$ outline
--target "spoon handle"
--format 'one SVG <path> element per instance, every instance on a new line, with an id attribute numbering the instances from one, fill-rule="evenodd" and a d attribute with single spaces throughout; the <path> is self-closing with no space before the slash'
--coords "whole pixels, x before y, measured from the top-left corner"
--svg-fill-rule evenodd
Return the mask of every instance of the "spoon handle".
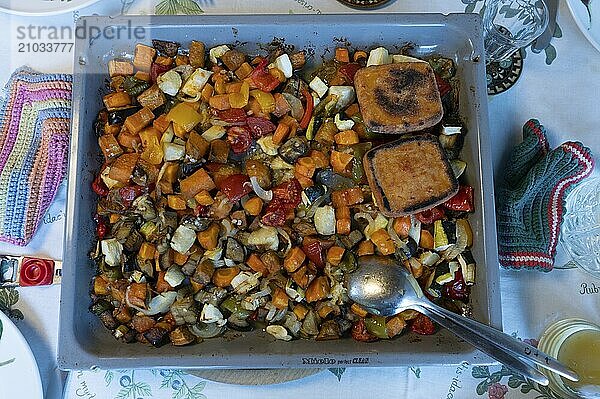
<path id="1" fill-rule="evenodd" d="M 474 333 L 460 322 L 453 318 L 449 318 L 441 312 L 438 312 L 437 307 L 429 306 L 420 306 L 416 309 L 428 316 L 436 322 L 467 342 L 514 371 L 517 372 L 543 386 L 547 386 L 549 382 L 546 376 L 535 368 L 519 358 L 519 357 L 499 346 L 491 339 Z"/>
<path id="2" fill-rule="evenodd" d="M 536 348 L 521 341 L 505 333 L 487 325 L 459 315 L 433 304 L 427 304 L 427 306 L 433 309 L 445 317 L 453 319 L 458 323 L 460 323 L 472 332 L 478 335 L 487 337 L 499 346 L 527 361 L 529 361 L 541 367 L 552 371 L 572 381 L 577 381 L 578 377 L 574 372 L 564 366 L 554 358 L 540 351 Z"/>

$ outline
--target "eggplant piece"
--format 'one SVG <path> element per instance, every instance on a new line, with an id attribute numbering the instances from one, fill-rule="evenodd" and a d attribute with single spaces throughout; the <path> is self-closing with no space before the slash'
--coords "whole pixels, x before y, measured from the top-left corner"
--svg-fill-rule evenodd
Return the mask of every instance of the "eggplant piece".
<path id="1" fill-rule="evenodd" d="M 446 135 L 442 134 L 438 136 L 438 138 L 440 143 L 446 154 L 449 159 L 454 159 L 458 158 L 464 143 L 464 135 L 462 134 Z"/>
<path id="2" fill-rule="evenodd" d="M 226 243 L 225 258 L 231 259 L 235 262 L 240 263 L 245 260 L 245 251 L 243 246 L 235 239 L 230 237 L 228 238 Z"/>
<path id="3" fill-rule="evenodd" d="M 196 341 L 196 336 L 190 332 L 186 326 L 180 326 L 174 330 L 169 333 L 170 340 L 174 346 L 184 346 L 192 343 Z"/>
<path id="4" fill-rule="evenodd" d="M 206 163 L 204 159 L 201 160 L 196 162 L 182 162 L 180 170 L 182 179 L 187 177 L 191 175 L 201 168 Z"/>
<path id="5" fill-rule="evenodd" d="M 144 80 L 138 79 L 133 76 L 125 76 L 123 82 L 123 88 L 129 95 L 133 97 L 137 97 L 150 88 L 150 84 Z"/>
<path id="6" fill-rule="evenodd" d="M 94 314 L 98 316 L 102 314 L 107 311 L 111 311 L 115 308 L 114 307 L 111 303 L 104 299 L 100 299 L 90 306 L 89 310 Z"/>
<path id="7" fill-rule="evenodd" d="M 310 204 L 314 203 L 314 201 L 321 197 L 325 194 L 325 189 L 320 185 L 314 185 L 310 187 L 309 187 L 304 190 L 304 195 L 305 195 L 308 202 Z"/>
<path id="8" fill-rule="evenodd" d="M 108 113 L 107 121 L 110 126 L 115 124 L 122 125 L 126 118 L 138 112 L 142 107 L 133 106 L 132 107 L 124 108 L 117 110 Z"/>
<path id="9" fill-rule="evenodd" d="M 472 285 L 475 283 L 476 269 L 476 263 L 472 255 L 471 251 L 468 250 L 458 255 L 457 259 L 460 265 L 462 273 L 464 280 L 467 285 Z"/>
<path id="10" fill-rule="evenodd" d="M 113 330 L 117 328 L 119 324 L 113 316 L 112 311 L 108 310 L 107 310 L 102 313 L 98 315 L 99 318 L 106 328 L 110 330 Z"/>
<path id="11" fill-rule="evenodd" d="M 299 158 L 305 155 L 309 150 L 308 142 L 303 137 L 295 136 L 286 141 L 284 144 L 279 147 L 278 152 L 282 159 L 286 162 L 293 165 L 297 160 Z"/>
<path id="12" fill-rule="evenodd" d="M 174 318 L 177 325 L 192 324 L 196 322 L 198 317 L 198 310 L 196 306 L 195 302 L 192 297 L 185 297 L 174 302 L 171 306 L 170 311 Z"/>
<path id="13" fill-rule="evenodd" d="M 434 223 L 434 249 L 437 251 L 442 251 L 449 248 L 457 242 L 456 231 L 456 222 L 451 220 L 436 220 Z"/>
<path id="14" fill-rule="evenodd" d="M 129 329 L 119 337 L 118 340 L 124 343 L 133 343 L 136 341 L 136 337 L 138 333 L 134 330 L 133 329 Z"/>
<path id="15" fill-rule="evenodd" d="M 341 337 L 341 333 L 340 328 L 337 322 L 333 320 L 328 320 L 322 323 L 318 334 L 315 340 L 319 341 L 332 340 L 338 339 Z"/>
<path id="16" fill-rule="evenodd" d="M 352 230 L 348 236 L 344 236 L 340 237 L 339 238 L 343 246 L 347 249 L 351 249 L 363 239 L 363 234 L 358 230 Z"/>
<path id="17" fill-rule="evenodd" d="M 168 334 L 167 330 L 160 327 L 153 327 L 144 333 L 143 332 L 143 337 L 152 345 L 158 348 L 166 343 L 166 338 Z"/>
<path id="18" fill-rule="evenodd" d="M 144 240 L 140 233 L 137 230 L 133 229 L 132 230 L 129 236 L 128 236 L 123 244 L 124 249 L 129 252 L 137 252 L 139 249 Z"/>
<path id="19" fill-rule="evenodd" d="M 396 253 L 400 258 L 402 260 L 407 260 L 413 257 L 417 254 L 418 250 L 418 246 L 415 240 L 411 237 L 407 237 L 405 240 L 401 240 L 398 248 Z"/>
<path id="20" fill-rule="evenodd" d="M 180 225 L 185 226 L 197 232 L 206 231 L 213 221 L 210 219 L 192 215 L 186 215 L 180 220 Z"/>
<path id="21" fill-rule="evenodd" d="M 160 40 L 156 39 L 152 39 L 152 46 L 162 55 L 169 57 L 175 57 L 177 54 L 181 44 L 177 42 Z"/>
<path id="22" fill-rule="evenodd" d="M 315 177 L 315 181 L 333 191 L 347 189 L 355 187 L 356 183 L 350 178 L 345 177 L 335 173 L 333 171 L 331 168 L 326 168 L 318 171 Z"/>

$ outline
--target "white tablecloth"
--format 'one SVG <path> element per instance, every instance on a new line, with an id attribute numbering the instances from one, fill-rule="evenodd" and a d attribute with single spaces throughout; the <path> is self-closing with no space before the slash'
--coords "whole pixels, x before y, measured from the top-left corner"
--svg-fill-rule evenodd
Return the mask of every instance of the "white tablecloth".
<path id="1" fill-rule="evenodd" d="M 99 370 L 71 373 L 66 383 L 65 398 L 211 398 L 315 397 L 346 398 L 374 397 L 423 398 L 513 398 L 556 397 L 539 387 L 528 385 L 500 366 L 476 367 L 464 363 L 457 367 L 437 367 L 334 369 L 294 382 L 258 387 L 227 385 L 204 380 L 175 370 L 152 371 L 146 370 Z M 552 41 L 557 52 L 556 59 L 548 66 L 544 54 L 527 53 L 523 74 L 516 86 L 503 94 L 490 98 L 490 130 L 494 169 L 500 170 L 510 149 L 520 138 L 522 124 L 532 117 L 538 118 L 548 129 L 551 147 L 569 139 L 579 140 L 591 148 L 594 154 L 600 154 L 600 117 L 597 106 L 600 93 L 600 55 L 578 30 L 565 3 L 561 2 L 557 19 L 564 37 Z M 582 284 L 592 285 L 592 278 L 576 269 L 547 273 L 501 271 L 501 283 L 504 330 L 524 338 L 536 338 L 549 322 L 566 317 L 583 317 L 600 323 L 600 295 L 584 293 Z M 12 16 L 0 13 L 4 36 L 0 44 L 0 82 L 4 82 L 15 68 L 25 64 L 45 72 L 71 72 L 73 54 L 19 52 L 20 44 L 35 41 L 20 38 L 20 32 L 30 26 L 71 26 L 77 15 L 135 13 L 152 14 L 160 0 L 123 0 L 101 2 L 73 13 L 41 17 Z M 15 322 L 30 344 L 37 360 L 48 398 L 58 398 L 64 377 L 56 370 L 56 356 L 60 285 L 42 288 L 22 288 L 17 306 L 25 315 L 25 320 Z M 234 0 L 195 0 L 206 14 L 239 13 L 327 13 L 352 11 L 335 1 L 299 0 L 260 1 Z M 1 254 L 29 254 L 61 259 L 65 192 L 64 184 L 32 243 L 26 249 L 0 243 Z M 475 3 L 478 10 L 482 0 L 398 0 L 378 12 L 463 12 L 468 3 Z M 559 248 L 557 265 L 568 261 Z"/>

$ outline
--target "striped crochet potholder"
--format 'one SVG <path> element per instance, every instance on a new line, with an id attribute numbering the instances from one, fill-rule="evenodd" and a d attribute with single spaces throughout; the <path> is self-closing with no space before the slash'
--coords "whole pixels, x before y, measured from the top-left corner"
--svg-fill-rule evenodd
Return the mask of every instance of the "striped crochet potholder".
<path id="1" fill-rule="evenodd" d="M 51 203 L 66 172 L 68 152 L 72 80 L 71 75 L 59 74 L 43 74 L 27 68 L 20 68 L 12 74 L 5 88 L 4 96 L 0 101 L 0 240 L 21 246 L 25 245 L 31 240 Z"/>
<path id="2" fill-rule="evenodd" d="M 504 268 L 548 271 L 552 270 L 563 216 L 564 201 L 568 192 L 593 171 L 594 159 L 589 149 L 578 142 L 566 142 L 551 151 L 549 147 L 544 127 L 536 120 L 532 119 L 525 124 L 523 130 L 523 141 L 515 147 L 504 171 L 504 181 L 496 192 L 499 262 Z"/>

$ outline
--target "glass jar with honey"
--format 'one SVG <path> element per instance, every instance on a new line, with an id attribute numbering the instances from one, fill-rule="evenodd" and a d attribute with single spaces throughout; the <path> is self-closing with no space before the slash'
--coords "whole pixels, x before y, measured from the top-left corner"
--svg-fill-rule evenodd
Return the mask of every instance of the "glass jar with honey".
<path id="1" fill-rule="evenodd" d="M 571 318 L 558 321 L 549 326 L 540 337 L 538 348 L 542 351 L 556 358 L 563 364 L 577 373 L 580 381 L 575 382 L 569 381 L 554 373 L 540 369 L 550 380 L 550 389 L 565 398 L 582 399 L 600 399 L 600 326 L 582 319 Z"/>

